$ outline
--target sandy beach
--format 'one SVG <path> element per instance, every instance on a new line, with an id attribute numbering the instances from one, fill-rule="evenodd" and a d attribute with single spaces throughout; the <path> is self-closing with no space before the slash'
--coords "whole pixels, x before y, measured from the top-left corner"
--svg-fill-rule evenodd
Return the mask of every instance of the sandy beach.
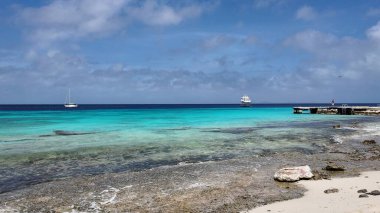
<path id="1" fill-rule="evenodd" d="M 291 213 L 303 212 L 307 211 L 309 213 L 331 212 L 338 213 L 376 213 L 380 212 L 380 196 L 368 195 L 368 197 L 358 198 L 362 193 L 358 193 L 358 190 L 365 189 L 369 192 L 376 190 L 380 190 L 380 171 L 373 171 L 369 172 L 363 172 L 359 177 L 341 178 L 335 178 L 331 180 L 324 180 L 312 181 L 304 180 L 299 182 L 298 184 L 303 186 L 308 190 L 302 198 L 292 200 L 279 202 L 259 207 L 248 211 L 249 213 L 274 212 Z M 329 189 L 338 189 L 338 192 L 326 194 L 324 191 Z"/>

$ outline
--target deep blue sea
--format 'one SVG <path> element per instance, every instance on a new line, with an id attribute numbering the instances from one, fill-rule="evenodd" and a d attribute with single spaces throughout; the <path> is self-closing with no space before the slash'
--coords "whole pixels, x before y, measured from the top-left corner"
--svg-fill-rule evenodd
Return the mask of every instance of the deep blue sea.
<path id="1" fill-rule="evenodd" d="M 292 113 L 292 106 L 322 106 L 322 104 L 256 104 L 251 107 L 245 108 L 233 104 L 203 105 L 81 105 L 74 109 L 66 109 L 61 105 L 0 105 L 0 193 L 38 183 L 58 178 L 114 172 L 135 171 L 165 165 L 173 165 L 183 162 L 195 162 L 245 157 L 272 151 L 299 150 L 305 152 L 315 152 L 318 143 L 327 143 L 331 135 L 331 125 L 343 122 L 349 122 L 366 117 L 352 116 L 297 114 Z M 374 106 L 377 104 L 360 104 Z"/>

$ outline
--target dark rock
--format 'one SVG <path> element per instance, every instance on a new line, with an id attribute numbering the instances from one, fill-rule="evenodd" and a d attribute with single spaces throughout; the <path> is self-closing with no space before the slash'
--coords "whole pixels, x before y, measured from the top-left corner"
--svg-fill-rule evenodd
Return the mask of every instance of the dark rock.
<path id="1" fill-rule="evenodd" d="M 367 198 L 370 197 L 366 194 L 361 194 L 360 193 L 359 198 Z"/>
<path id="2" fill-rule="evenodd" d="M 358 190 L 357 193 L 367 193 L 367 189 L 360 189 L 362 190 Z"/>
<path id="3" fill-rule="evenodd" d="M 374 190 L 368 193 L 367 194 L 376 196 L 379 195 L 380 195 L 380 191 L 378 190 Z"/>
<path id="4" fill-rule="evenodd" d="M 337 165 L 336 163 L 330 162 L 328 164 L 324 169 L 328 171 L 344 171 L 345 169 L 346 168 L 342 165 Z"/>
<path id="5" fill-rule="evenodd" d="M 330 188 L 332 189 L 328 189 L 323 192 L 327 194 L 333 193 L 336 193 L 340 191 L 336 188 Z"/>
<path id="6" fill-rule="evenodd" d="M 341 128 L 340 124 L 336 125 L 335 125 L 332 127 L 336 129 L 337 128 Z"/>
<path id="7" fill-rule="evenodd" d="M 376 141 L 374 140 L 364 140 L 362 143 L 366 145 L 371 145 L 376 144 Z"/>
<path id="8" fill-rule="evenodd" d="M 329 179 L 331 179 L 330 174 L 329 176 L 326 172 L 315 170 L 312 171 L 312 172 L 314 176 L 313 179 L 314 180 Z"/>

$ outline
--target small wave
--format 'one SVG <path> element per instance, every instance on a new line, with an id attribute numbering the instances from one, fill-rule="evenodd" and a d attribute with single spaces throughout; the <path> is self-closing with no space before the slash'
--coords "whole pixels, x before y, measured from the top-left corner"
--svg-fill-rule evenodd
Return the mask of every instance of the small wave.
<path id="1" fill-rule="evenodd" d="M 6 140 L 0 141 L 0 143 L 5 142 L 3 143 L 14 142 L 21 142 L 28 141 L 32 141 L 35 139 L 28 138 L 24 138 L 22 139 L 8 140 Z"/>

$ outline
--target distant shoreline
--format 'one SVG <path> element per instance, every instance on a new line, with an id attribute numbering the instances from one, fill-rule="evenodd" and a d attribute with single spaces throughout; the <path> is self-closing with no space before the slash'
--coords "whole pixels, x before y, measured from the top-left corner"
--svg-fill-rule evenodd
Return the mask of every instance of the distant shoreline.
<path id="1" fill-rule="evenodd" d="M 57 110 L 74 111 L 88 110 L 115 109 L 172 109 L 211 108 L 241 108 L 240 103 L 226 104 L 84 104 L 78 103 L 78 108 L 65 108 L 63 103 L 61 104 L 0 104 L 0 111 L 53 111 Z M 277 103 L 273 104 L 263 103 L 253 103 L 251 107 L 248 107 L 243 110 L 259 108 L 274 107 L 287 107 L 312 106 L 332 106 L 328 103 Z M 363 106 L 377 106 L 380 104 L 374 103 L 348 103 L 348 105 Z M 336 106 L 342 105 L 340 103 L 336 103 Z"/>

